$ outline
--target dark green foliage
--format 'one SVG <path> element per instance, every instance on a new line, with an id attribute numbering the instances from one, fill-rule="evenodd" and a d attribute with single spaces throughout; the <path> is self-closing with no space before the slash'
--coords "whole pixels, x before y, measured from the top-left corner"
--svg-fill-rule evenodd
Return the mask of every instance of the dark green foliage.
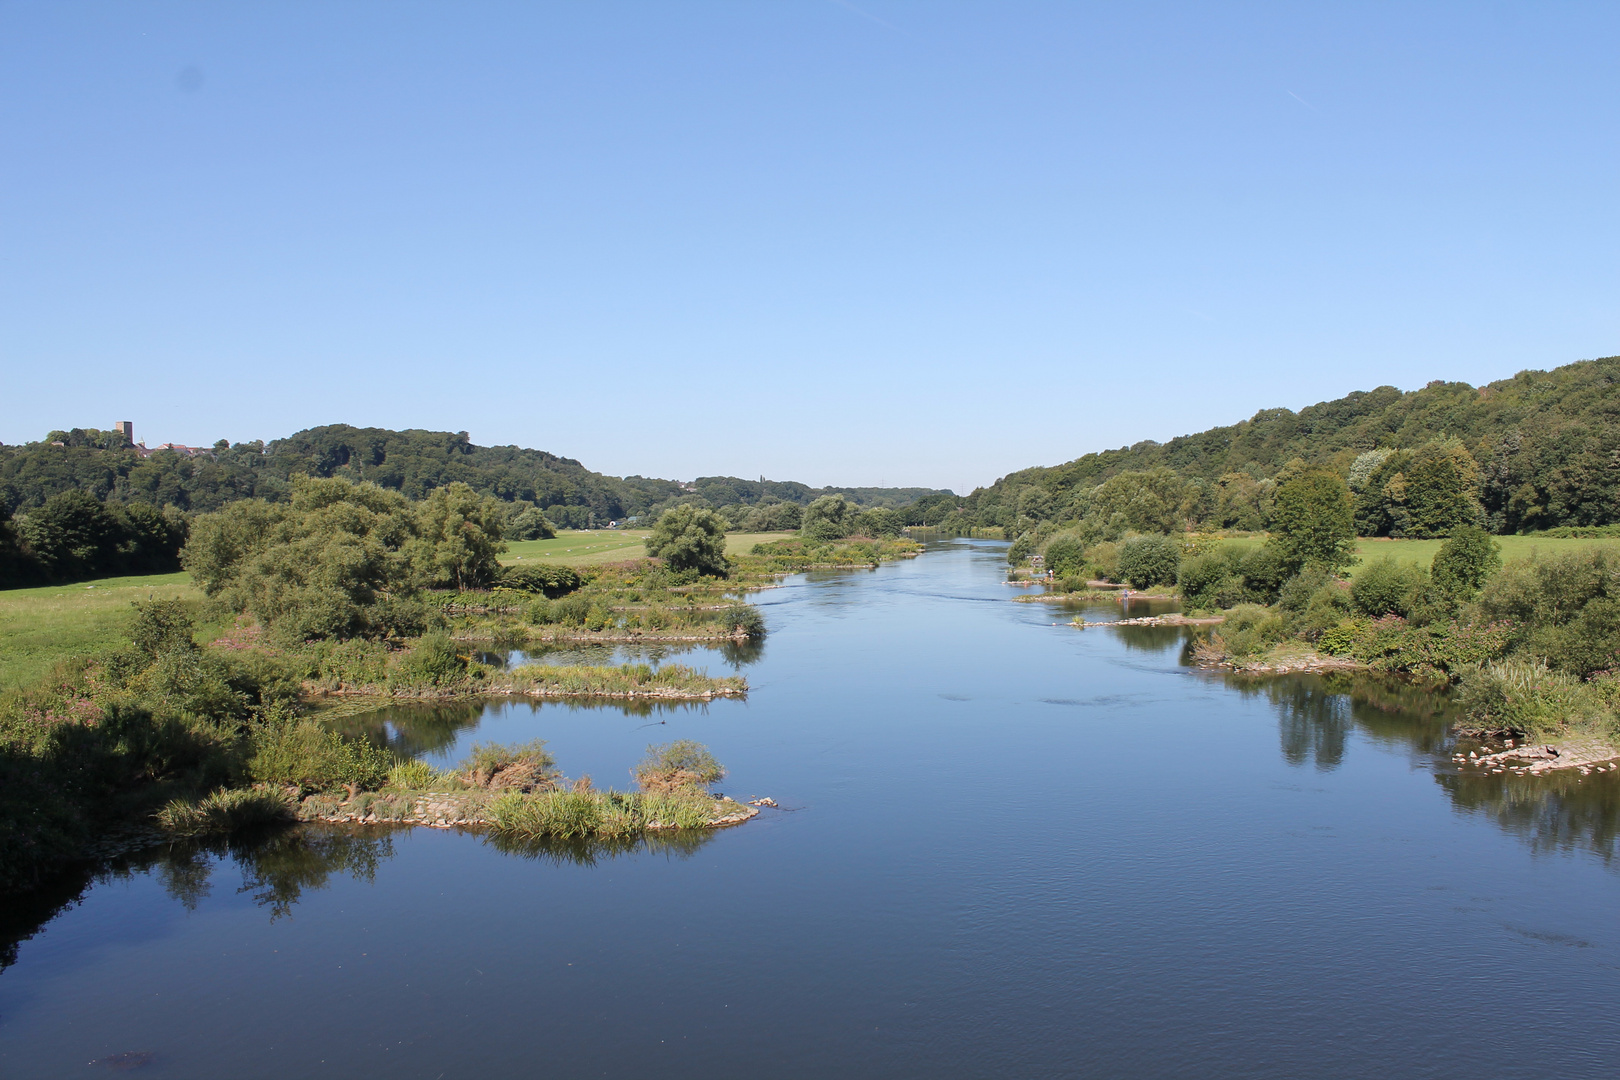
<path id="1" fill-rule="evenodd" d="M 1337 475 L 1319 470 L 1307 470 L 1278 485 L 1273 501 L 1272 541 L 1283 565 L 1295 573 L 1307 566 L 1317 566 L 1332 570 L 1350 565 L 1354 558 L 1355 535 L 1353 509 L 1346 482 Z"/>
<path id="2" fill-rule="evenodd" d="M 969 496 L 949 516 L 954 528 L 1015 526 L 1026 488 L 1037 486 L 1048 495 L 1054 521 L 1099 520 L 1092 506 L 1097 488 L 1118 475 L 1135 474 L 1136 480 L 1121 483 L 1123 499 L 1108 498 L 1108 514 L 1137 498 L 1165 509 L 1139 511 L 1139 521 L 1169 516 L 1164 484 L 1143 479 L 1160 467 L 1212 486 L 1204 493 L 1186 488 L 1186 504 L 1198 521 L 1212 527 L 1265 528 L 1270 484 L 1295 460 L 1355 479 L 1362 534 L 1447 535 L 1482 509 L 1485 527 L 1493 533 L 1529 531 L 1557 526 L 1597 526 L 1620 521 L 1620 471 L 1609 467 L 1620 447 L 1620 421 L 1613 407 L 1620 356 L 1566 365 L 1549 372 L 1527 371 L 1480 388 L 1438 381 L 1408 394 L 1387 386 L 1301 409 L 1264 409 L 1246 421 L 1159 443 L 1150 441 L 1084 456 L 1061 466 L 1020 470 Z M 1377 447 L 1406 454 L 1375 478 L 1370 472 L 1387 464 L 1385 454 L 1352 466 Z M 1402 485 L 1386 500 L 1384 486 L 1400 472 Z M 1471 461 L 1478 483 L 1470 490 Z"/>
<path id="3" fill-rule="evenodd" d="M 1083 573 L 1087 567 L 1085 546 L 1078 536 L 1071 533 L 1063 533 L 1048 541 L 1044 551 L 1044 566 L 1060 578 Z"/>
<path id="4" fill-rule="evenodd" d="M 1228 611 L 1224 622 L 1212 637 L 1213 641 L 1229 655 L 1238 658 L 1245 658 L 1261 653 L 1288 637 L 1288 622 L 1281 612 L 1255 604 L 1241 604 Z"/>
<path id="5" fill-rule="evenodd" d="M 1124 541 L 1119 547 L 1118 572 L 1122 578 L 1136 588 L 1149 588 L 1156 585 L 1176 583 L 1181 557 L 1181 547 L 1178 541 L 1168 536 L 1138 536 Z"/>
<path id="6" fill-rule="evenodd" d="M 1606 548 L 1593 548 L 1534 560 L 1515 560 L 1489 581 L 1480 594 L 1477 606 L 1486 618 L 1508 620 L 1517 625 L 1515 652 L 1544 663 L 1551 669 L 1583 677 L 1620 668 L 1620 560 Z"/>
<path id="7" fill-rule="evenodd" d="M 131 628 L 131 640 L 135 648 L 149 657 L 155 658 L 165 653 L 178 651 L 185 652 L 196 648 L 193 638 L 194 624 L 183 601 L 172 599 L 133 603 L 134 613 Z"/>
<path id="8" fill-rule="evenodd" d="M 460 681 L 467 673 L 469 660 L 445 634 L 429 634 L 418 640 L 399 664 L 398 681 L 405 685 L 448 686 Z"/>
<path id="9" fill-rule="evenodd" d="M 415 506 L 415 537 L 410 546 L 416 583 L 430 587 L 480 588 L 492 582 L 500 570 L 497 555 L 506 549 L 502 541 L 503 515 L 495 499 L 479 495 L 465 483 L 454 482 L 447 486 L 436 489 Z"/>
<path id="10" fill-rule="evenodd" d="M 857 514 L 855 508 L 840 495 L 828 495 L 817 499 L 804 510 L 802 517 L 801 533 L 807 540 L 826 541 L 841 539 L 849 536 L 855 531 Z"/>
<path id="11" fill-rule="evenodd" d="M 178 569 L 178 554 L 187 536 L 184 518 L 147 505 L 107 506 L 85 491 L 71 490 L 58 493 L 6 526 L 0 536 L 0 586 L 47 581 L 74 581 L 115 575 L 166 572 Z"/>
<path id="12" fill-rule="evenodd" d="M 737 604 L 727 609 L 722 615 L 720 625 L 737 634 L 752 640 L 762 639 L 766 633 L 766 627 L 764 619 L 758 608 L 748 604 Z"/>
<path id="13" fill-rule="evenodd" d="M 419 541 L 419 516 L 403 496 L 368 483 L 297 478 L 285 505 L 247 499 L 196 521 L 182 562 L 205 592 L 235 610 L 250 613 L 282 638 L 292 640 L 385 635 L 423 622 L 424 613 L 398 594 L 410 592 L 418 583 L 417 572 L 431 572 L 438 543 L 432 537 Z"/>
<path id="14" fill-rule="evenodd" d="M 573 568 L 533 562 L 523 562 L 501 568 L 495 583 L 501 587 L 526 592 L 543 594 L 550 598 L 557 598 L 579 589 L 584 583 L 584 578 Z"/>
<path id="15" fill-rule="evenodd" d="M 860 513 L 856 518 L 854 531 L 861 535 L 877 538 L 894 538 L 900 536 L 904 527 L 904 516 L 897 511 L 885 508 L 873 508 Z"/>
<path id="16" fill-rule="evenodd" d="M 1222 552 L 1212 552 L 1184 559 L 1179 566 L 1177 584 L 1182 596 L 1184 609 L 1196 613 L 1222 610 L 1242 601 L 1243 597 L 1240 577 L 1232 559 Z"/>
<path id="17" fill-rule="evenodd" d="M 1377 669 L 1453 679 L 1471 668 L 1505 655 L 1512 637 L 1512 625 L 1502 622 L 1462 622 L 1444 619 L 1418 626 L 1392 614 L 1375 620 L 1348 620 L 1322 634 L 1317 647 L 1331 654 L 1348 656 Z"/>
<path id="18" fill-rule="evenodd" d="M 511 539 L 522 541 L 550 539 L 557 535 L 554 527 L 538 507 L 530 506 L 516 514 L 506 528 L 505 535 Z"/>
<path id="19" fill-rule="evenodd" d="M 725 556 L 725 540 L 724 523 L 713 511 L 697 509 L 691 506 L 680 506 L 665 512 L 644 542 L 649 555 L 661 558 L 669 569 L 676 572 L 691 571 L 698 574 L 725 577 L 729 569 Z"/>
<path id="20" fill-rule="evenodd" d="M 1352 585 L 1351 596 L 1355 608 L 1359 613 L 1376 618 L 1391 614 L 1409 618 L 1424 602 L 1430 575 L 1420 566 L 1384 558 L 1371 563 L 1362 568 Z"/>
<path id="21" fill-rule="evenodd" d="M 1431 564 L 1431 575 L 1434 585 L 1444 594 L 1459 602 L 1471 601 L 1493 573 L 1501 567 L 1500 546 L 1478 525 L 1466 525 L 1456 530 L 1436 554 Z"/>

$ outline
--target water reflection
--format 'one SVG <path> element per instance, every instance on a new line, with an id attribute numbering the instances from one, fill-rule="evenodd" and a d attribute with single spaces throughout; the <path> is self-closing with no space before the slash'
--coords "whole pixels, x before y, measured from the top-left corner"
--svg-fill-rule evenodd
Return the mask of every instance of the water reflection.
<path id="1" fill-rule="evenodd" d="M 506 670 L 529 664 L 615 666 L 627 663 L 646 663 L 656 667 L 669 660 L 675 660 L 693 666 L 691 661 L 713 658 L 735 670 L 758 662 L 764 657 L 765 641 L 761 639 L 713 643 L 691 642 L 610 643 L 596 644 L 574 642 L 554 645 L 517 643 L 522 647 L 499 647 L 477 653 L 480 662 Z M 706 654 L 694 659 L 691 653 Z"/>
<path id="2" fill-rule="evenodd" d="M 1402 679 L 1365 673 L 1298 674 L 1261 676 L 1221 673 L 1222 680 L 1245 697 L 1265 697 L 1277 712 L 1281 753 L 1291 766 L 1313 765 L 1319 771 L 1331 771 L 1343 763 L 1349 733 L 1357 730 L 1385 745 L 1421 755 L 1438 755 L 1449 743 L 1450 704 L 1446 690 Z"/>
<path id="3" fill-rule="evenodd" d="M 454 746 L 461 735 L 477 729 L 492 709 L 500 709 L 515 703 L 507 698 L 492 702 L 484 701 L 432 704 L 409 704 L 391 705 L 384 709 L 330 720 L 329 725 L 347 737 L 363 737 L 403 758 L 441 754 Z M 536 709 L 594 710 L 612 710 L 637 719 L 689 711 L 705 711 L 708 703 L 635 699 L 579 698 L 565 701 L 521 702 L 524 706 Z"/>
<path id="4" fill-rule="evenodd" d="M 639 837 L 608 840 L 520 838 L 491 833 L 484 834 L 483 840 L 487 845 L 507 855 L 528 858 L 559 865 L 597 866 L 604 861 L 630 855 L 650 854 L 683 859 L 688 858 L 717 836 L 717 830 L 673 830 L 646 834 Z"/>
<path id="5" fill-rule="evenodd" d="M 1620 774 L 1609 773 L 1583 777 L 1572 771 L 1539 776 L 1445 771 L 1435 778 L 1459 808 L 1493 819 L 1499 827 L 1524 841 L 1534 853 L 1590 851 L 1612 864 L 1620 831 Z"/>
<path id="6" fill-rule="evenodd" d="M 406 827 L 307 824 L 231 836 L 180 841 L 139 850 L 96 865 L 76 868 L 45 882 L 27 894 L 9 896 L 0 909 L 0 971 L 17 962 L 19 946 L 63 912 L 79 903 L 92 887 L 150 874 L 161 884 L 166 894 L 189 911 L 196 911 L 214 891 L 222 874 L 233 867 L 239 877 L 233 891 L 251 896 L 255 905 L 267 910 L 271 922 L 287 917 L 307 894 L 327 888 L 340 875 L 370 885 L 382 863 L 395 856 L 395 835 Z M 596 866 L 604 861 L 640 854 L 686 859 L 716 837 L 716 830 L 679 830 L 611 841 L 518 840 L 484 832 L 483 842 L 504 854 L 559 865 Z"/>

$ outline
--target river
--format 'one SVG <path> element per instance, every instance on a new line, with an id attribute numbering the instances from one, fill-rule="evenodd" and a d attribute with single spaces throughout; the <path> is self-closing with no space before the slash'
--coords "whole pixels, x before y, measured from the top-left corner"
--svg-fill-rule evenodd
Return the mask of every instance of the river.
<path id="1" fill-rule="evenodd" d="M 718 788 L 735 797 L 773 796 L 782 806 L 737 829 L 625 849 L 503 849 L 476 835 L 428 829 L 370 832 L 311 827 L 253 841 L 144 852 L 5 912 L 15 962 L 0 974 L 0 1075 L 18 1080 L 128 1069 L 143 1077 L 207 1078 L 770 1077 L 1600 1077 L 1620 1070 L 1620 876 L 1616 873 L 1617 777 L 1460 777 L 1451 763 L 1444 696 L 1385 681 L 1299 677 L 1244 684 L 1187 666 L 1184 629 L 1069 627 L 1053 605 L 1015 603 L 1003 579 L 1005 545 L 959 540 L 877 570 L 798 578 L 756 596 L 771 633 L 757 653 L 690 652 L 670 659 L 748 675 L 749 699 L 662 710 L 513 704 L 402 711 L 349 724 L 444 764 L 479 740 L 547 739 L 566 773 L 621 787 L 646 744 L 690 737 L 707 744 L 732 772 Z"/>

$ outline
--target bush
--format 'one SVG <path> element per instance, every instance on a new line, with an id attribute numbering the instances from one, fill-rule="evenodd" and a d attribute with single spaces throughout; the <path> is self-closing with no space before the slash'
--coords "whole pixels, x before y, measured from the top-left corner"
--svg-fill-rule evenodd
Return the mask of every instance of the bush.
<path id="1" fill-rule="evenodd" d="M 1044 553 L 1045 567 L 1059 577 L 1083 575 L 1087 565 L 1085 547 L 1079 537 L 1072 533 L 1063 533 L 1054 537 L 1047 543 Z"/>
<path id="2" fill-rule="evenodd" d="M 130 633 L 132 644 L 149 658 L 171 651 L 187 651 L 197 648 L 193 639 L 194 625 L 183 601 L 176 599 L 133 602 L 134 613 Z"/>
<path id="3" fill-rule="evenodd" d="M 1488 579 L 1501 567 L 1500 548 L 1483 529 L 1476 526 L 1466 526 L 1456 530 L 1437 552 L 1431 564 L 1431 575 L 1434 585 L 1448 596 L 1459 602 L 1471 602 Z"/>
<path id="4" fill-rule="evenodd" d="M 825 541 L 841 539 L 850 535 L 856 526 L 857 510 L 840 495 L 828 495 L 817 498 L 802 513 L 801 533 L 806 539 Z"/>
<path id="5" fill-rule="evenodd" d="M 524 562 L 502 568 L 496 582 L 498 586 L 519 591 L 538 594 L 554 599 L 575 591 L 585 583 L 585 579 L 572 568 L 541 563 Z"/>
<path id="6" fill-rule="evenodd" d="M 554 757 L 546 748 L 546 740 L 535 740 L 525 744 L 509 745 L 490 743 L 476 743 L 460 768 L 466 782 L 476 787 L 498 790 L 534 791 L 552 789 L 559 774 Z"/>
<path id="7" fill-rule="evenodd" d="M 463 656 L 452 641 L 442 633 L 422 637 L 396 666 L 393 679 L 396 684 L 408 686 L 449 686 L 463 679 L 468 671 L 468 658 Z"/>
<path id="8" fill-rule="evenodd" d="M 1423 603 L 1425 591 L 1429 583 L 1427 573 L 1420 565 L 1398 562 L 1386 557 L 1366 565 L 1352 583 L 1351 597 L 1356 610 L 1362 614 L 1377 618 L 1392 614 L 1407 618 Z"/>
<path id="9" fill-rule="evenodd" d="M 1323 634 L 1322 645 L 1324 651 L 1348 656 L 1377 669 L 1453 679 L 1468 669 L 1503 656 L 1511 640 L 1511 625 L 1505 622 L 1465 623 L 1449 620 L 1418 626 L 1392 614 L 1378 619 L 1345 621 Z"/>
<path id="10" fill-rule="evenodd" d="M 1538 739 L 1560 738 L 1576 730 L 1593 731 L 1611 739 L 1620 734 L 1599 688 L 1534 662 L 1514 661 L 1481 665 L 1464 675 L 1456 700 L 1472 725 L 1489 730 L 1506 729 Z"/>
<path id="11" fill-rule="evenodd" d="M 539 508 L 531 506 L 518 513 L 508 526 L 506 534 L 513 539 L 522 541 L 552 539 L 556 534 L 555 528 Z"/>
<path id="12" fill-rule="evenodd" d="M 748 604 L 736 604 L 721 613 L 721 625 L 732 632 L 752 640 L 757 640 L 765 637 L 766 629 L 764 618 L 757 608 Z"/>
<path id="13" fill-rule="evenodd" d="M 1213 643 L 1230 657 L 1239 658 L 1260 654 L 1287 637 L 1287 623 L 1281 614 L 1266 607 L 1254 604 L 1242 604 L 1230 609 L 1219 631 L 1212 638 Z"/>
<path id="14" fill-rule="evenodd" d="M 1120 576 L 1132 586 L 1143 589 L 1162 584 L 1174 584 L 1177 580 L 1181 556 L 1180 544 L 1172 537 L 1151 535 L 1131 538 L 1120 544 L 1118 569 Z"/>
<path id="15" fill-rule="evenodd" d="M 1223 553 L 1217 552 L 1185 559 L 1179 566 L 1177 584 L 1182 595 L 1184 608 L 1189 612 L 1220 611 L 1241 599 L 1241 578 L 1234 570 L 1230 560 Z"/>
<path id="16" fill-rule="evenodd" d="M 312 719 L 269 721 L 254 733 L 252 755 L 247 768 L 252 779 L 259 782 L 290 785 L 305 791 L 325 791 L 348 785 L 373 789 L 385 780 L 393 763 L 387 752 L 363 740 L 348 740 Z"/>

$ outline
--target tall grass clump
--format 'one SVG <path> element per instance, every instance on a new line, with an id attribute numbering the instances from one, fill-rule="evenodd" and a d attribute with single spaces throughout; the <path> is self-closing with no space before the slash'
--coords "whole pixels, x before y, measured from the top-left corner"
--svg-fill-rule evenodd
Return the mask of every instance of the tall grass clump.
<path id="1" fill-rule="evenodd" d="M 505 789 L 525 792 L 554 789 L 559 774 L 554 757 L 547 749 L 545 740 L 535 740 L 525 744 L 511 745 L 480 743 L 473 745 L 468 758 L 461 764 L 460 771 L 465 781 L 476 788 Z"/>
<path id="2" fill-rule="evenodd" d="M 726 770 L 706 747 L 692 740 L 679 740 L 664 745 L 650 745 L 643 760 L 632 769 L 632 775 L 642 791 L 667 793 L 708 786 L 726 776 Z"/>
<path id="3" fill-rule="evenodd" d="M 389 771 L 386 780 L 386 787 L 406 791 L 416 791 L 455 786 L 459 786 L 459 778 L 435 768 L 426 762 L 418 759 L 399 760 Z"/>
<path id="4" fill-rule="evenodd" d="M 154 816 L 158 826 L 166 832 L 178 836 L 230 833 L 240 829 L 292 821 L 296 817 L 292 801 L 286 792 L 266 788 L 240 789 L 222 788 L 197 801 L 176 799 L 167 804 Z"/>
<path id="5" fill-rule="evenodd" d="M 1485 730 L 1506 730 L 1537 739 L 1555 739 L 1574 734 L 1585 734 L 1613 740 L 1620 736 L 1620 724 L 1614 708 L 1619 688 L 1612 677 L 1585 682 L 1570 674 L 1550 669 L 1541 663 L 1512 660 L 1482 664 L 1464 675 L 1456 699 L 1471 725 Z"/>

